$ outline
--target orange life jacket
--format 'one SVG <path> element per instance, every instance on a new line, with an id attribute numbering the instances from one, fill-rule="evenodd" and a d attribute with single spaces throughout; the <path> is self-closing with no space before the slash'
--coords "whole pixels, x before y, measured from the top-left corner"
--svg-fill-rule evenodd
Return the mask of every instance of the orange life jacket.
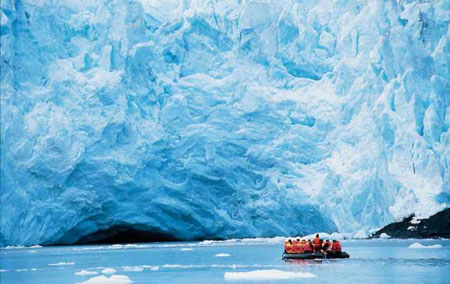
<path id="1" fill-rule="evenodd" d="M 320 248 L 321 244 L 321 242 L 320 238 L 316 237 L 313 241 L 314 247 L 316 248 Z"/>
<path id="2" fill-rule="evenodd" d="M 288 242 L 285 242 L 285 249 L 287 253 L 292 253 L 293 251 L 292 252 L 293 245 Z"/>
<path id="3" fill-rule="evenodd" d="M 336 252 L 341 252 L 342 247 L 341 246 L 340 242 L 336 241 L 338 242 L 333 243 L 333 251 Z"/>
<path id="4" fill-rule="evenodd" d="M 304 252 L 312 252 L 312 247 L 310 243 L 306 243 L 304 247 Z"/>
<path id="5" fill-rule="evenodd" d="M 293 247 L 292 249 L 293 253 L 299 253 L 300 251 L 300 242 L 296 241 L 293 242 Z"/>

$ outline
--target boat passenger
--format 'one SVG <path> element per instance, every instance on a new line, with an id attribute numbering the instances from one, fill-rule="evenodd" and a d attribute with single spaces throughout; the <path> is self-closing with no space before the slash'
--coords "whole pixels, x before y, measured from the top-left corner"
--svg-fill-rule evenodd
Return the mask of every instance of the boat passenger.
<path id="1" fill-rule="evenodd" d="M 287 241 L 285 241 L 285 253 L 292 253 L 293 245 L 292 240 L 290 239 Z"/>
<path id="2" fill-rule="evenodd" d="M 316 236 L 313 241 L 314 247 L 314 251 L 320 251 L 322 243 L 322 241 L 319 236 L 319 234 L 316 234 Z"/>
<path id="3" fill-rule="evenodd" d="M 333 240 L 332 249 L 333 254 L 336 255 L 340 255 L 342 248 L 342 247 L 339 241 Z"/>
<path id="4" fill-rule="evenodd" d="M 326 253 L 328 249 L 330 246 L 329 240 L 326 240 L 326 242 L 324 242 L 321 248 L 321 251 L 322 253 Z"/>
<path id="5" fill-rule="evenodd" d="M 293 241 L 292 252 L 295 253 L 299 253 L 300 249 L 300 241 L 301 240 L 297 239 Z"/>
<path id="6" fill-rule="evenodd" d="M 313 251 L 313 246 L 311 240 L 308 240 L 305 245 L 304 249 L 304 253 L 312 253 Z"/>
<path id="7" fill-rule="evenodd" d="M 305 251 L 306 242 L 303 238 L 300 242 L 300 253 L 304 253 Z"/>

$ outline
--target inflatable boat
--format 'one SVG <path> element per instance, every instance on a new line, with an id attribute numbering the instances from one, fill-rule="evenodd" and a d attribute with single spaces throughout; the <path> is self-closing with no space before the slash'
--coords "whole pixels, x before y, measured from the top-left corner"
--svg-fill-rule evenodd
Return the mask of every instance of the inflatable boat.
<path id="1" fill-rule="evenodd" d="M 330 259 L 345 258 L 349 258 L 350 256 L 349 254 L 345 252 L 341 252 L 340 254 L 324 254 L 320 252 L 316 252 L 312 253 L 300 253 L 302 254 L 296 253 L 283 253 L 282 258 L 283 260 L 294 259 Z"/>

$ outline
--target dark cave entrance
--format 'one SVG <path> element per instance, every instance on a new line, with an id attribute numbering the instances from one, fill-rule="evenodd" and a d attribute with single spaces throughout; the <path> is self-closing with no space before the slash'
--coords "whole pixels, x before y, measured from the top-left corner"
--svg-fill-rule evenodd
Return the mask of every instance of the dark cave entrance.
<path id="1" fill-rule="evenodd" d="M 127 244 L 132 243 L 155 242 L 160 242 L 177 241 L 181 240 L 172 235 L 156 230 L 144 227 L 142 229 L 135 225 L 125 225 L 114 225 L 107 229 L 97 231 L 82 237 L 77 241 L 68 241 L 67 235 L 71 235 L 69 231 L 66 236 L 51 245 L 75 245 L 98 244 Z"/>
<path id="2" fill-rule="evenodd" d="M 104 230 L 100 230 L 89 235 L 85 236 L 75 243 L 78 244 L 114 244 L 131 243 L 154 242 L 158 242 L 177 241 L 178 239 L 168 234 L 151 230 L 141 230 L 125 225 L 116 225 Z"/>

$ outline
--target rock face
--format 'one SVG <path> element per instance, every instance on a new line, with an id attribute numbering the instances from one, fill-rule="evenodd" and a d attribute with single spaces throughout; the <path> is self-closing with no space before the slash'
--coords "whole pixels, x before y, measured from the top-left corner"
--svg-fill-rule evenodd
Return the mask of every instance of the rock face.
<path id="1" fill-rule="evenodd" d="M 389 224 L 372 235 L 372 238 L 379 238 L 381 234 L 385 233 L 392 238 L 450 238 L 450 207 L 428 218 L 424 219 L 416 219 L 414 214 L 406 218 L 402 221 Z"/>
<path id="2" fill-rule="evenodd" d="M 150 239 L 200 239 L 307 234 L 319 231 L 368 231 L 413 213 L 427 218 L 450 204 L 450 105 L 449 92 L 450 17 L 448 1 L 359 1 L 355 0 L 283 1 L 94 0 L 90 1 L 2 0 L 1 5 L 1 225 L 0 245 L 22 245 L 68 243 L 114 237 L 120 232 L 141 232 Z"/>

